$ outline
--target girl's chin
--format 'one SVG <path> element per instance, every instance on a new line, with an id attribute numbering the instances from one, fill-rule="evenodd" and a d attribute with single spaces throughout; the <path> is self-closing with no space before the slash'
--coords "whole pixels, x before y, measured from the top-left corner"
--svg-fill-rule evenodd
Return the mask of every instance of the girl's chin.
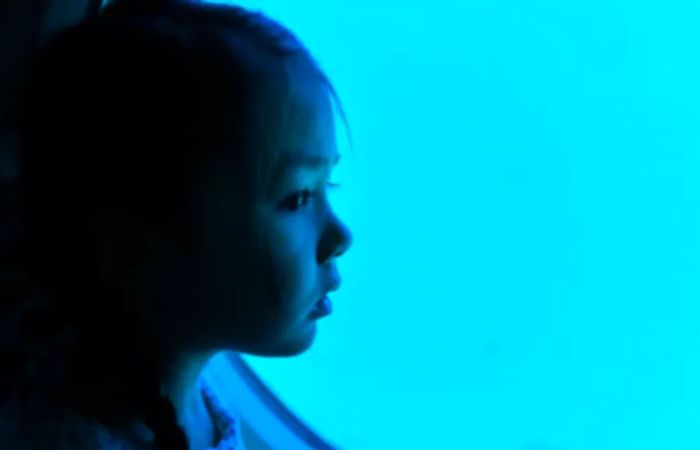
<path id="1" fill-rule="evenodd" d="M 267 346 L 251 353 L 259 356 L 272 357 L 287 357 L 299 355 L 307 351 L 315 341 L 317 331 L 316 320 L 305 320 L 301 325 L 297 332 L 279 341 L 273 345 Z"/>

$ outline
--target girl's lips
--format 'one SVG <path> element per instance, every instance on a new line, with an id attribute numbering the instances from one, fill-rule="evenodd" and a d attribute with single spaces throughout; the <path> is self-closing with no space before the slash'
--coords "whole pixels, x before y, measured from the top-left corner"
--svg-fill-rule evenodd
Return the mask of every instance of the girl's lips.
<path id="1" fill-rule="evenodd" d="M 316 319 L 330 315 L 332 312 L 332 304 L 329 298 L 326 296 L 315 304 L 313 309 L 311 313 L 312 318 Z"/>

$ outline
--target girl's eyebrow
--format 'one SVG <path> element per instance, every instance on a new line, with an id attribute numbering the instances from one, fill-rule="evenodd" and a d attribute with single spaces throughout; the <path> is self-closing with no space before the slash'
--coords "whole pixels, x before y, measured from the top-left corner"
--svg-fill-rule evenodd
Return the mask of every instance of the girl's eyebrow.
<path id="1" fill-rule="evenodd" d="M 268 182 L 268 188 L 271 196 L 276 191 L 284 178 L 289 174 L 301 169 L 309 169 L 313 171 L 317 171 L 327 167 L 336 166 L 342 156 L 338 153 L 335 154 L 332 162 L 328 155 L 309 152 L 307 151 L 301 151 L 299 152 L 285 152 L 281 154 L 271 177 Z"/>
<path id="2" fill-rule="evenodd" d="M 336 153 L 332 161 L 327 155 L 301 151 L 302 152 L 287 152 L 282 155 L 278 168 L 282 172 L 301 168 L 317 170 L 318 168 L 329 167 L 337 165 L 341 157 L 341 154 Z"/>

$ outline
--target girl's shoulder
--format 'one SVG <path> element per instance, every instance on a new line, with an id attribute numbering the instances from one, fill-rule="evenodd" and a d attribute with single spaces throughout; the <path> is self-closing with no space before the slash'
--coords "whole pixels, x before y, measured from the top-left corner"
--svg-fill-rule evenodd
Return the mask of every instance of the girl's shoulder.
<path id="1" fill-rule="evenodd" d="M 0 448 L 18 450 L 154 450 L 151 446 L 133 441 L 97 422 L 84 417 L 57 406 L 52 406 L 39 400 L 20 402 L 11 400 L 0 406 Z"/>

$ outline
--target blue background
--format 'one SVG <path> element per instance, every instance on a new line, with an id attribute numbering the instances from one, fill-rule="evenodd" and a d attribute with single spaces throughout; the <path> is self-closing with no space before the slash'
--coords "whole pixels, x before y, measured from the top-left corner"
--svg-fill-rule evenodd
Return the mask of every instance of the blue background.
<path id="1" fill-rule="evenodd" d="M 293 29 L 328 72 L 345 106 L 356 143 L 351 151 L 339 123 L 339 145 L 345 156 L 335 175 L 343 187 L 331 196 L 337 211 L 354 231 L 354 247 L 338 262 L 345 284 L 333 297 L 336 312 L 320 322 L 316 344 L 307 354 L 291 359 L 246 358 L 270 387 L 296 413 L 322 435 L 346 449 L 455 448 L 490 450 L 687 450 L 700 448 L 699 270 L 700 120 L 700 4 L 690 1 L 572 0 L 550 1 L 465 0 L 299 1 L 237 1 L 266 13 Z"/>

